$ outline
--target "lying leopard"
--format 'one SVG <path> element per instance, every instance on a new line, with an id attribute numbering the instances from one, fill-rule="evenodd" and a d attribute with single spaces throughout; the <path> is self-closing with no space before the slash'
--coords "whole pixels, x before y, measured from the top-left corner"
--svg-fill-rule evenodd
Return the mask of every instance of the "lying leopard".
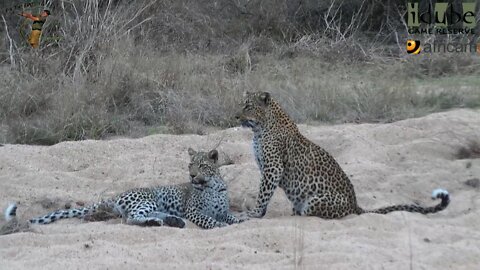
<path id="1" fill-rule="evenodd" d="M 438 198 L 442 200 L 438 205 L 431 207 L 423 207 L 416 205 L 396 205 L 373 210 L 365 210 L 358 206 L 353 186 L 346 174 L 332 156 L 326 151 L 303 136 L 299 131 L 296 125 L 268 92 L 246 93 L 244 96 L 242 108 L 236 115 L 242 126 L 253 129 L 253 148 L 257 164 L 261 172 L 261 180 L 259 193 L 256 202 L 256 207 L 247 213 L 252 217 L 263 217 L 266 213 L 267 207 L 274 192 L 278 186 L 283 189 L 293 205 L 293 215 L 300 215 L 317 216 L 328 219 L 340 218 L 350 214 L 374 213 L 385 214 L 394 211 L 406 211 L 426 214 L 438 212 L 446 208 L 450 201 L 448 192 L 441 189 L 434 190 L 431 198 Z"/>
<path id="2" fill-rule="evenodd" d="M 216 181 L 216 188 L 205 188 L 201 195 L 198 203 L 189 205 L 186 216 L 189 220 L 201 227 L 204 222 L 208 221 L 211 223 L 204 226 L 214 225 L 216 227 L 220 227 L 245 221 L 247 217 L 238 218 L 230 212 L 229 196 L 228 195 L 227 185 L 221 176 L 219 171 L 218 154 L 217 150 L 212 150 L 207 153 L 202 151 L 197 152 L 190 148 L 188 150 L 191 160 L 188 167 L 192 183 L 198 185 L 206 185 L 210 181 Z M 195 221 L 200 217 L 203 219 L 201 220 Z M 195 216 L 191 215 L 195 212 Z"/>
<path id="3" fill-rule="evenodd" d="M 190 177 L 191 182 L 175 185 L 132 189 L 110 199 L 82 208 L 58 210 L 47 215 L 29 220 L 33 224 L 48 224 L 57 220 L 76 217 L 81 218 L 93 213 L 102 207 L 112 209 L 119 216 L 126 218 L 126 224 L 146 226 L 161 226 L 165 225 L 182 228 L 186 226 L 182 218 L 186 218 L 201 228 L 207 229 L 242 222 L 229 212 L 228 196 L 226 184 L 220 175 L 216 165 L 218 153 L 215 149 L 208 153 L 202 152 L 196 152 L 192 149 L 189 150 L 191 161 L 189 165 Z M 11 204 L 4 213 L 7 222 L 16 216 L 17 205 Z"/>

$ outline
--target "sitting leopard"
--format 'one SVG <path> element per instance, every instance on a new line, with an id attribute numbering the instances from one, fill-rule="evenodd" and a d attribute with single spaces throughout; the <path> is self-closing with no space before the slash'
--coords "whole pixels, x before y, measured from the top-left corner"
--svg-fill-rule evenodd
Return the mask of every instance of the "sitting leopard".
<path id="1" fill-rule="evenodd" d="M 267 207 L 277 186 L 283 189 L 293 205 L 293 215 L 317 216 L 328 219 L 343 217 L 350 214 L 375 213 L 384 214 L 394 211 L 407 211 L 425 214 L 438 212 L 446 208 L 450 201 L 448 192 L 440 189 L 434 190 L 432 198 L 440 198 L 441 202 L 437 205 L 432 207 L 423 207 L 416 205 L 398 205 L 386 207 L 375 210 L 365 210 L 358 206 L 353 186 L 346 174 L 332 156 L 326 151 L 303 136 L 295 124 L 268 92 L 247 93 L 241 105 L 241 109 L 236 115 L 242 126 L 253 129 L 253 147 L 256 161 L 261 173 L 260 189 L 257 198 L 255 208 L 249 211 L 248 215 L 252 217 L 263 217 L 266 213 Z"/>
<path id="2" fill-rule="evenodd" d="M 192 182 L 175 185 L 150 188 L 138 188 L 127 191 L 111 199 L 99 202 L 87 207 L 74 209 L 57 210 L 44 216 L 28 220 L 33 224 L 47 224 L 60 219 L 77 217 L 82 218 L 89 214 L 94 213 L 101 207 L 111 209 L 119 216 L 126 218 L 127 224 L 149 226 L 160 226 L 165 225 L 182 228 L 186 226 L 182 218 L 184 217 L 200 227 L 207 229 L 242 222 L 228 211 L 228 196 L 225 182 L 220 175 L 216 165 L 218 153 L 215 149 L 207 153 L 203 152 L 196 152 L 192 149 L 189 149 L 191 160 L 189 167 Z M 17 205 L 12 204 L 6 210 L 5 217 L 8 222 L 16 216 Z M 202 157 L 209 157 L 208 162 Z"/>

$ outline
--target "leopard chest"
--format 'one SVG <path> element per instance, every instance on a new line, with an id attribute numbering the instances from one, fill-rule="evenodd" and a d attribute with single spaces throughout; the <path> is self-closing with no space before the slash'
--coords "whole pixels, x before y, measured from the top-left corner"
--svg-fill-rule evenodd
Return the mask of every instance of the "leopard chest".
<path id="1" fill-rule="evenodd" d="M 216 219 L 220 219 L 224 218 L 229 208 L 229 200 L 226 191 L 220 192 L 208 189 L 205 189 L 200 196 L 201 206 L 201 212 L 206 215 Z"/>
<path id="2" fill-rule="evenodd" d="M 254 152 L 255 159 L 259 168 L 262 173 L 264 169 L 264 164 L 263 145 L 263 137 L 261 132 L 255 132 L 254 135 L 252 142 L 253 154 Z"/>
<path id="3" fill-rule="evenodd" d="M 159 211 L 167 213 L 181 217 L 184 216 L 185 211 L 185 207 L 184 202 L 187 195 L 184 190 L 182 190 L 177 186 L 167 186 L 156 189 L 156 204 Z"/>

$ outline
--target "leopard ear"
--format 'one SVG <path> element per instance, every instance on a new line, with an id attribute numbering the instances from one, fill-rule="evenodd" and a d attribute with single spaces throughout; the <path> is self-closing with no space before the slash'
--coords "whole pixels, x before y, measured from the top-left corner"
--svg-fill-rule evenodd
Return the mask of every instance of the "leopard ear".
<path id="1" fill-rule="evenodd" d="M 215 150 L 211 150 L 208 154 L 208 158 L 214 161 L 214 163 L 217 163 L 218 159 L 218 151 L 214 149 Z"/>
<path id="2" fill-rule="evenodd" d="M 265 105 L 271 104 L 270 103 L 271 99 L 271 96 L 269 92 L 261 92 L 259 96 L 259 100 Z"/>
<path id="3" fill-rule="evenodd" d="M 244 91 L 243 94 L 243 98 L 245 98 L 250 95 L 250 92 L 246 91 Z"/>
<path id="4" fill-rule="evenodd" d="M 188 153 L 191 157 L 197 153 L 196 151 L 189 147 L 188 149 Z"/>

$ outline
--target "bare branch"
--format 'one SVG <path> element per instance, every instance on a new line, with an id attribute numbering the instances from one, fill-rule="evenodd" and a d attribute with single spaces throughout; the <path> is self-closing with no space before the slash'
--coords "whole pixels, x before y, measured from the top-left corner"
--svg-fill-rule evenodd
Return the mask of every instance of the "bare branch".
<path id="1" fill-rule="evenodd" d="M 2 16 L 2 17 L 5 27 L 7 37 L 9 41 L 9 51 L 10 63 L 12 68 L 15 68 L 15 64 L 14 49 L 14 44 L 12 39 L 9 34 L 8 27 L 7 23 L 3 15 Z"/>

